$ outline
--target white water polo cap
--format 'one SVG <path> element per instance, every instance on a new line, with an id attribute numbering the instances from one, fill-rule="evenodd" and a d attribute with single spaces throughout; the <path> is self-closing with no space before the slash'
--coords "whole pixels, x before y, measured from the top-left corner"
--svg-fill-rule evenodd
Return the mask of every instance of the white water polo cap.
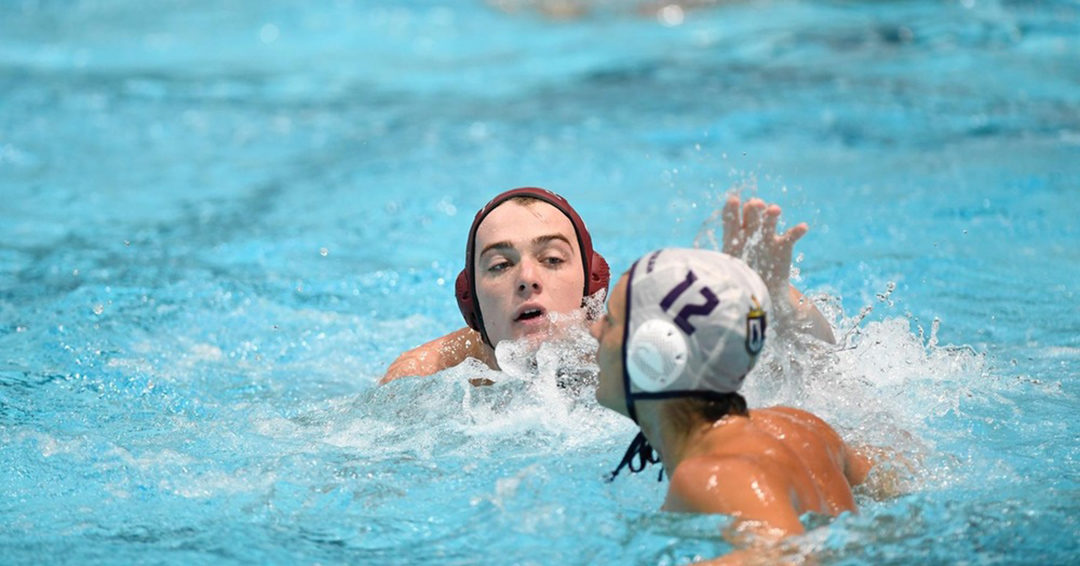
<path id="1" fill-rule="evenodd" d="M 713 250 L 667 248 L 647 254 L 634 263 L 629 273 L 627 288 L 626 333 L 623 346 L 624 380 L 631 417 L 636 419 L 633 400 L 734 393 L 740 389 L 747 373 L 752 369 L 764 345 L 767 315 L 771 308 L 771 300 L 763 280 L 740 259 Z"/>

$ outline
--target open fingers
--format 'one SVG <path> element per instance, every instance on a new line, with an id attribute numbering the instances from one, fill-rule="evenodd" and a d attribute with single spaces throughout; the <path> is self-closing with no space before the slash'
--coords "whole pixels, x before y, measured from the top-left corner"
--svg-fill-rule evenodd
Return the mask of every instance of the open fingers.
<path id="1" fill-rule="evenodd" d="M 807 223 L 803 222 L 791 228 L 782 234 L 779 238 L 782 245 L 788 249 L 793 248 L 794 244 L 806 234 L 809 229 Z"/>
<path id="2" fill-rule="evenodd" d="M 780 207 L 774 204 L 769 206 L 765 209 L 762 227 L 762 237 L 765 242 L 772 242 L 776 235 L 776 228 L 781 211 Z"/>
<path id="3" fill-rule="evenodd" d="M 748 234 L 756 234 L 761 227 L 763 213 L 765 208 L 765 203 L 760 199 L 754 198 L 747 201 L 743 207 L 743 229 Z"/>

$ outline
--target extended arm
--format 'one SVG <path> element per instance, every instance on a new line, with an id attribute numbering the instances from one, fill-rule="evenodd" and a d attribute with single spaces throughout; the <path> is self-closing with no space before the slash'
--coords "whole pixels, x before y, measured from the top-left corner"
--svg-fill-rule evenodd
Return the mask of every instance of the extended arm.
<path id="1" fill-rule="evenodd" d="M 478 332 L 466 327 L 426 343 L 403 353 L 389 366 L 384 376 L 378 381 L 381 385 L 402 377 L 411 376 L 426 376 L 459 364 L 469 357 L 477 358 L 494 368 L 494 355 L 483 343 Z"/>
<path id="2" fill-rule="evenodd" d="M 775 231 L 782 209 L 777 205 L 768 205 L 758 198 L 750 199 L 740 207 L 741 201 L 738 195 L 730 195 L 723 208 L 723 251 L 730 255 L 743 258 L 763 279 L 773 298 L 775 307 L 784 326 L 801 328 L 821 340 L 831 343 L 836 342 L 831 326 L 815 305 L 790 284 L 790 270 L 794 245 L 808 230 L 807 223 L 801 223 L 780 234 Z"/>

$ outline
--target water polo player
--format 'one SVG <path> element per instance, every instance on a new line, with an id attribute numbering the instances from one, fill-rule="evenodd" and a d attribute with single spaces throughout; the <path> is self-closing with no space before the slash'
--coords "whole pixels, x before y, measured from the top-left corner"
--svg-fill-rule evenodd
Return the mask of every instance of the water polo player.
<path id="1" fill-rule="evenodd" d="M 565 198 L 545 189 L 526 187 L 509 190 L 497 195 L 476 214 L 468 235 L 464 267 L 456 280 L 455 291 L 458 305 L 468 326 L 405 352 L 388 369 L 380 384 L 405 376 L 428 375 L 458 364 L 471 356 L 496 369 L 495 346 L 502 341 L 550 333 L 553 317 L 582 309 L 585 298 L 609 287 L 609 268 L 604 258 L 593 250 L 591 237 L 582 219 Z"/>
<path id="2" fill-rule="evenodd" d="M 851 488 L 865 479 L 871 461 L 848 447 L 828 424 L 806 411 L 784 407 L 749 410 L 739 391 L 764 346 L 773 304 L 764 280 L 742 260 L 717 251 L 669 248 L 644 255 L 618 280 L 611 293 L 607 313 L 593 324 L 593 334 L 599 342 L 597 360 L 600 370 L 597 398 L 600 404 L 633 420 L 641 430 L 611 478 L 626 466 L 638 472 L 649 463 L 661 463 L 671 480 L 663 508 L 670 511 L 726 514 L 736 517 L 737 526 L 769 541 L 804 530 L 799 518 L 806 511 L 832 515 L 856 509 Z"/>

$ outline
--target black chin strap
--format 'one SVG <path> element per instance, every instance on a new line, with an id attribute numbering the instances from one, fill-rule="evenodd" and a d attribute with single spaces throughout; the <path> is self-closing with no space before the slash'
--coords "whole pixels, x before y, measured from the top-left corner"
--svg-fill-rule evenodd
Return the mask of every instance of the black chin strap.
<path id="1" fill-rule="evenodd" d="M 661 463 L 660 459 L 640 429 L 616 469 L 609 474 L 605 481 L 609 483 L 613 481 L 620 471 L 625 467 L 629 468 L 631 474 L 643 471 L 647 465 Z M 624 315 L 627 322 L 624 326 L 623 331 L 622 359 L 623 363 L 622 377 L 628 412 L 627 416 L 633 421 L 640 426 L 635 407 L 635 395 L 632 391 L 630 378 L 626 363 L 629 338 L 632 302 L 630 300 L 635 271 L 640 259 L 632 265 L 628 272 L 626 290 L 626 310 Z M 658 477 L 658 481 L 662 481 L 664 471 L 662 465 Z"/>
<path id="2" fill-rule="evenodd" d="M 630 473 L 637 473 L 643 471 L 648 464 L 656 464 L 661 462 L 657 455 L 642 432 L 639 431 L 638 435 L 632 441 L 619 465 L 607 477 L 605 481 L 609 483 L 613 482 L 618 473 L 625 467 L 629 469 Z M 657 481 L 662 481 L 664 468 L 661 466 Z"/>

